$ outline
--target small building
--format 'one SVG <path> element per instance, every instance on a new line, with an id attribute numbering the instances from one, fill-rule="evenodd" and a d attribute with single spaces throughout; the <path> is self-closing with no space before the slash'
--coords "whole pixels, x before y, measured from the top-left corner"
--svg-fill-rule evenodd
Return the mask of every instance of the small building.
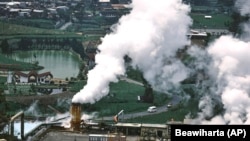
<path id="1" fill-rule="evenodd" d="M 131 2 L 131 0 L 119 0 L 119 4 L 130 4 Z"/>
<path id="2" fill-rule="evenodd" d="M 154 141 L 158 139 L 163 139 L 161 140 L 166 139 L 164 140 L 169 139 L 170 135 L 168 128 L 168 125 L 162 124 L 144 124 L 146 123 L 142 124 L 141 131 L 140 139 L 143 140 L 150 140 Z"/>
<path id="3" fill-rule="evenodd" d="M 11 8 L 10 10 L 9 8 L 8 16 L 12 18 L 15 18 L 19 16 L 19 13 L 20 9 L 15 8 Z"/>
<path id="4" fill-rule="evenodd" d="M 100 16 L 102 16 L 106 18 L 118 18 L 122 16 L 122 13 L 117 11 L 118 10 L 111 9 L 108 9 L 100 11 Z"/>
<path id="5" fill-rule="evenodd" d="M 127 136 L 139 136 L 140 138 L 140 140 L 154 141 L 158 139 L 164 140 L 164 139 L 166 140 L 170 138 L 169 125 L 165 124 L 156 124 L 138 123 L 118 123 L 114 125 L 117 133 L 122 133 Z"/>
<path id="6" fill-rule="evenodd" d="M 99 0 L 98 5 L 98 9 L 101 10 L 105 10 L 112 9 L 111 3 L 110 0 Z"/>
<path id="7" fill-rule="evenodd" d="M 64 6 L 58 6 L 57 8 L 56 6 L 56 11 L 57 11 L 60 12 L 58 11 L 64 12 L 68 12 L 69 8 L 70 7 Z"/>
<path id="8" fill-rule="evenodd" d="M 57 14 L 57 9 L 53 8 L 47 8 L 46 11 L 47 9 L 48 13 L 53 14 Z"/>
<path id="9" fill-rule="evenodd" d="M 28 73 L 24 73 L 19 71 L 15 71 L 12 76 L 7 77 L 9 78 L 8 80 L 9 82 L 7 83 L 11 83 L 12 81 L 16 83 L 38 83 L 47 84 L 51 83 L 51 81 L 53 77 L 53 75 L 49 72 L 47 72 L 39 74 L 35 71 L 31 71 Z M 11 81 L 10 78 L 8 77 L 12 77 Z"/>
<path id="10" fill-rule="evenodd" d="M 119 133 L 123 133 L 124 135 L 128 135 L 139 136 L 141 133 L 141 125 L 143 124 L 139 123 L 118 123 L 114 125 L 115 127 L 116 132 Z"/>
<path id="11" fill-rule="evenodd" d="M 88 70 L 92 69 L 95 65 L 95 55 L 96 55 L 98 51 L 97 46 L 102 43 L 101 42 L 99 39 L 98 41 L 94 41 L 88 42 L 87 46 L 85 50 L 87 62 Z"/>
<path id="12" fill-rule="evenodd" d="M 126 9 L 128 8 L 128 6 L 124 4 L 111 4 L 112 8 L 117 10 Z"/>
<path id="13" fill-rule="evenodd" d="M 18 2 L 14 2 L 16 1 L 12 2 L 14 1 L 7 3 L 6 7 L 8 8 L 12 7 L 16 8 L 20 6 L 19 5 L 22 3 Z"/>
<path id="14" fill-rule="evenodd" d="M 205 47 L 206 43 L 206 39 L 208 38 L 208 34 L 205 32 L 200 32 L 193 30 L 192 29 L 188 35 L 187 33 L 187 37 L 191 40 L 191 45 L 197 45 L 203 48 Z"/>
<path id="15" fill-rule="evenodd" d="M 209 15 L 205 15 L 204 18 L 207 19 L 211 19 L 213 17 Z"/>
<path id="16" fill-rule="evenodd" d="M 44 10 L 34 9 L 33 11 L 32 9 L 31 16 L 35 18 L 39 18 L 44 17 L 45 13 Z"/>

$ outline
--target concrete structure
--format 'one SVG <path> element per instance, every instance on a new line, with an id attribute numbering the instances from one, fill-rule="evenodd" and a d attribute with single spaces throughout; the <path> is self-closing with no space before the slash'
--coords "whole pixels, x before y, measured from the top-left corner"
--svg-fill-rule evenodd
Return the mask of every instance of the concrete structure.
<path id="1" fill-rule="evenodd" d="M 187 35 L 188 37 L 191 41 L 191 45 L 197 45 L 201 47 L 204 47 L 206 43 L 207 33 L 205 32 L 200 32 L 195 30 L 191 30 L 189 34 Z"/>

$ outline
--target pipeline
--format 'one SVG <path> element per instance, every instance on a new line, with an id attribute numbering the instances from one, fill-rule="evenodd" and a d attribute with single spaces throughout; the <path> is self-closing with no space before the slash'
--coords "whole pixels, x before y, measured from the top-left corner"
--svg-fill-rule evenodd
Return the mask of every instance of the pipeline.
<path id="1" fill-rule="evenodd" d="M 14 136 L 14 122 L 17 118 L 21 117 L 21 126 L 20 124 L 21 131 L 20 129 L 21 135 L 21 139 L 24 140 L 24 112 L 22 111 L 20 112 L 15 115 L 11 117 L 10 122 L 10 135 L 13 136 Z"/>

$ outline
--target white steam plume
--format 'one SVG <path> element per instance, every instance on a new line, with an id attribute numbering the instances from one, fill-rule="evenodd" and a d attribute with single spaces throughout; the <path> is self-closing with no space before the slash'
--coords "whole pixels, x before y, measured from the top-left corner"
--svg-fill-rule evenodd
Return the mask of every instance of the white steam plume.
<path id="1" fill-rule="evenodd" d="M 250 5 L 250 1 L 248 0 L 237 0 L 235 3 L 236 9 L 237 7 L 240 12 L 242 16 L 244 16 L 249 15 L 250 11 L 250 7 L 249 9 Z"/>
<path id="2" fill-rule="evenodd" d="M 241 15 L 244 16 L 249 16 L 250 12 L 250 1 L 248 0 L 237 0 L 235 3 L 235 5 L 238 9 Z M 241 36 L 243 40 L 248 41 L 250 41 L 250 21 L 247 22 L 242 24 L 243 31 L 242 36 Z"/>
<path id="3" fill-rule="evenodd" d="M 203 80 L 204 85 L 203 89 L 205 90 L 200 89 L 202 95 L 199 105 L 200 113 L 198 113 L 198 117 L 194 119 L 194 123 L 215 124 L 235 124 L 250 123 L 250 70 L 249 68 L 250 64 L 250 60 L 247 58 L 250 54 L 250 42 L 245 42 L 235 38 L 231 36 L 222 36 L 212 44 L 210 46 L 207 51 L 212 59 L 211 64 L 207 66 L 209 76 L 210 80 L 206 81 Z M 203 63 L 207 61 L 201 62 L 197 61 L 198 66 L 205 68 Z M 195 50 L 196 54 L 202 51 Z M 220 108 L 223 108 L 222 112 Z M 220 110 L 220 113 L 217 111 Z"/>
<path id="4" fill-rule="evenodd" d="M 109 93 L 109 83 L 118 81 L 117 76 L 125 74 L 124 57 L 126 54 L 132 59 L 134 67 L 138 67 L 143 73 L 148 82 L 155 88 L 163 90 L 175 85 L 179 82 L 186 78 L 187 74 L 186 68 L 184 66 L 181 62 L 174 58 L 177 50 L 183 47 L 189 43 L 186 37 L 188 29 L 191 24 L 191 19 L 188 15 L 190 8 L 186 5 L 183 4 L 181 0 L 133 0 L 131 5 L 133 9 L 130 14 L 123 16 L 113 28 L 113 32 L 102 39 L 102 44 L 97 47 L 100 51 L 96 56 L 96 65 L 93 70 L 89 71 L 87 85 L 74 96 L 71 102 L 89 103 L 93 103 Z"/>
<path id="5" fill-rule="evenodd" d="M 250 89 L 250 70 L 249 68 L 250 64 L 250 60 L 246 58 L 248 58 L 250 54 L 250 43 L 239 40 L 234 38 L 230 36 L 223 36 L 216 41 L 209 49 L 209 53 L 213 56 L 214 62 L 213 64 L 214 66 L 213 70 L 218 70 L 216 75 L 217 79 L 218 86 L 220 90 L 218 93 L 221 97 L 222 103 L 224 105 L 225 113 L 223 116 L 225 123 L 234 124 L 238 124 L 248 122 L 250 113 L 250 99 L 249 95 Z"/>
<path id="6" fill-rule="evenodd" d="M 208 71 L 209 79 L 210 83 L 206 84 L 207 90 L 203 92 L 203 96 L 200 100 L 199 107 L 201 112 L 198 114 L 198 118 L 194 119 L 194 123 L 211 124 L 249 124 L 250 122 L 250 68 L 249 70 L 250 62 L 248 58 L 250 54 L 250 42 L 244 39 L 249 39 L 250 30 L 245 30 L 248 28 L 243 28 L 245 37 L 238 39 L 231 36 L 222 36 L 214 42 L 210 44 L 207 51 L 209 56 L 210 64 L 203 68 Z M 242 16 L 247 16 L 250 12 L 249 7 L 250 2 L 247 0 L 237 0 L 235 5 L 239 10 Z"/>
<path id="7" fill-rule="evenodd" d="M 250 42 L 241 39 L 237 39 L 231 36 L 222 36 L 209 46 L 208 51 L 209 55 L 211 56 L 213 61 L 209 67 L 210 75 L 215 81 L 215 87 L 211 86 L 210 88 L 210 92 L 203 97 L 207 97 L 209 94 L 209 100 L 200 100 L 201 112 L 196 120 L 200 123 L 209 124 L 209 123 L 224 124 L 250 124 L 250 67 L 250 61 L 248 58 L 250 54 Z M 249 6 L 250 2 L 246 0 L 238 0 L 236 3 L 236 7 L 238 7 L 240 11 L 243 16 L 250 14 Z M 223 112 L 218 114 L 213 113 L 215 109 L 214 104 L 217 102 L 223 105 Z M 249 30 L 244 29 L 247 34 L 249 39 Z M 220 101 L 214 101 L 211 103 L 212 98 Z M 207 117 L 210 120 L 206 120 Z M 206 111 L 207 108 L 209 112 Z"/>
<path id="8" fill-rule="evenodd" d="M 40 113 L 38 105 L 39 101 L 37 99 L 36 101 L 32 103 L 28 109 L 27 110 L 26 109 L 24 113 L 28 115 L 28 114 L 36 116 L 39 116 Z"/>

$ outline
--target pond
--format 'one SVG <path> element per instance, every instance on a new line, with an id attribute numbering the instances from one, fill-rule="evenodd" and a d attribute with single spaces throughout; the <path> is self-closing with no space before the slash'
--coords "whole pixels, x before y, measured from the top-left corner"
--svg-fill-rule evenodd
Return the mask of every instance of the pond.
<path id="1" fill-rule="evenodd" d="M 38 61 L 39 65 L 45 67 L 37 73 L 51 72 L 54 78 L 59 78 L 63 79 L 73 77 L 77 77 L 82 61 L 80 57 L 75 53 L 68 51 L 57 51 L 59 50 L 53 51 L 49 50 L 49 51 L 44 50 L 42 51 L 18 51 L 13 53 L 12 58 L 19 61 L 22 61 L 31 63 L 35 61 Z"/>

